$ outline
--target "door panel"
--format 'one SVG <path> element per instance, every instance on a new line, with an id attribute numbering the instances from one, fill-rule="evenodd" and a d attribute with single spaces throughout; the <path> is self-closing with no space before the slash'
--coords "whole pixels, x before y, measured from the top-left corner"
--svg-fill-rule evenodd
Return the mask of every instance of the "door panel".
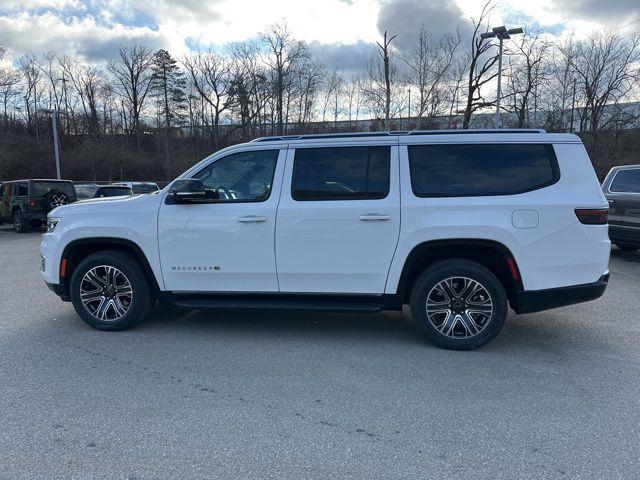
<path id="1" fill-rule="evenodd" d="M 284 167 L 285 150 L 276 151 L 277 157 L 272 177 L 263 172 L 236 166 L 217 170 L 203 181 L 208 188 L 217 188 L 216 194 L 220 198 L 211 203 L 162 205 L 159 212 L 158 231 L 160 258 L 166 290 L 173 291 L 213 292 L 278 292 L 274 249 L 275 217 Z M 215 163 L 235 155 L 241 155 L 249 152 L 241 152 L 216 159 Z M 274 157 L 265 161 L 272 169 Z M 197 179 L 210 165 L 194 175 Z M 259 155 L 259 150 L 250 150 L 251 155 Z M 251 200 L 268 195 L 265 200 Z M 268 194 L 263 190 L 265 186 L 270 187 Z M 262 164 L 254 162 L 258 170 Z"/>
<path id="2" fill-rule="evenodd" d="M 609 203 L 609 220 L 610 224 L 618 226 L 640 228 L 640 168 L 626 168 L 617 172 L 612 180 L 609 190 L 606 195 Z"/>
<path id="3" fill-rule="evenodd" d="M 386 145 L 389 152 L 389 188 L 385 198 L 348 199 L 355 194 L 351 176 L 346 175 L 347 181 L 324 181 L 327 190 L 318 190 L 318 186 L 308 186 L 304 193 L 292 193 L 292 182 L 295 166 L 295 150 L 289 150 L 286 165 L 276 227 L 276 255 L 279 285 L 282 292 L 382 294 L 399 235 L 400 219 L 399 181 L 397 147 Z M 374 191 L 379 190 L 379 171 L 371 171 L 365 182 L 375 184 Z M 311 195 L 331 197 L 331 189 L 336 196 L 340 196 L 337 192 L 344 193 L 344 199 L 310 199 Z M 294 195 L 305 200 L 294 200 Z M 349 169 L 349 165 L 345 162 L 344 169 Z"/>

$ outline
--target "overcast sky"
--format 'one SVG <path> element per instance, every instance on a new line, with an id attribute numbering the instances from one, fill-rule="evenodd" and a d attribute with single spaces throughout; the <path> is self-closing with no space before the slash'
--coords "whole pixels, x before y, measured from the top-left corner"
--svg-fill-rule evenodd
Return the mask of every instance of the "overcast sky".
<path id="1" fill-rule="evenodd" d="M 284 19 L 297 37 L 308 42 L 314 52 L 330 67 L 345 71 L 358 70 L 365 65 L 372 45 L 386 28 L 397 36 L 397 47 L 403 48 L 410 44 L 419 26 L 424 23 L 436 36 L 444 32 L 468 28 L 468 18 L 478 14 L 483 2 L 477 0 L 131 0 L 0 0 L 0 46 L 6 46 L 13 58 L 30 51 L 38 54 L 48 51 L 79 55 L 91 62 L 100 62 L 114 55 L 121 44 L 144 43 L 153 48 L 165 48 L 175 56 L 180 56 L 193 49 L 209 47 L 221 48 L 227 43 L 254 37 L 269 24 Z M 560 38 L 572 32 L 580 38 L 595 29 L 606 28 L 622 29 L 628 33 L 640 31 L 640 0 L 497 0 L 491 18 L 491 25 L 524 26 L 526 30 L 538 29 Z"/>

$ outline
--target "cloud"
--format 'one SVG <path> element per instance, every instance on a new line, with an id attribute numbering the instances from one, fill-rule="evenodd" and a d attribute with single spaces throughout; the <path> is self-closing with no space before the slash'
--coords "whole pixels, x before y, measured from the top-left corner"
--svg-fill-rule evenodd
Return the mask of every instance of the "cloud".
<path id="1" fill-rule="evenodd" d="M 445 0 L 385 0 L 380 8 L 377 24 L 378 29 L 381 34 L 386 30 L 392 35 L 398 35 L 394 42 L 396 47 L 402 50 L 409 49 L 414 42 L 416 34 L 423 24 L 431 33 L 434 40 L 441 38 L 446 33 L 455 33 L 457 28 L 464 32 L 469 28 L 469 21 L 456 2 Z"/>
<path id="2" fill-rule="evenodd" d="M 366 70 L 370 58 L 376 50 L 375 44 L 362 41 L 350 44 L 333 43 L 325 44 L 314 41 L 308 44 L 312 55 L 323 63 L 330 70 L 337 70 L 348 75 L 362 72 Z"/>
<path id="3" fill-rule="evenodd" d="M 551 6 L 566 15 L 576 16 L 581 18 L 598 22 L 607 22 L 630 20 L 628 21 L 640 20 L 640 0 L 615 0 L 611 1 L 599 0 L 553 0 Z"/>
<path id="4" fill-rule="evenodd" d="M 118 24 L 107 27 L 91 15 L 83 18 L 63 18 L 48 12 L 38 15 L 23 12 L 12 15 L 0 16 L 0 38 L 4 38 L 4 44 L 15 57 L 30 51 L 37 53 L 52 51 L 67 54 L 76 54 L 90 61 L 100 62 L 116 54 L 119 46 L 141 43 L 153 48 L 167 48 L 169 43 L 159 32 L 146 27 L 127 26 Z"/>

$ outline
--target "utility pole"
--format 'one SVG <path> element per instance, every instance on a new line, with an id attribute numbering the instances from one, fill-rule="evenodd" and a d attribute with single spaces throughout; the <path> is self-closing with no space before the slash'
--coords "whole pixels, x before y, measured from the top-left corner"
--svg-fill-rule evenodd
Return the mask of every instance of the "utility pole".
<path id="1" fill-rule="evenodd" d="M 524 30 L 520 27 L 507 30 L 505 26 L 501 26 L 499 27 L 494 27 L 491 32 L 486 32 L 481 34 L 481 39 L 498 38 L 499 42 L 498 67 L 497 84 L 496 113 L 495 112 L 494 124 L 495 128 L 501 128 L 502 124 L 500 116 L 501 88 L 502 61 L 503 47 L 503 40 L 511 38 L 509 35 L 522 34 Z"/>
<path id="2" fill-rule="evenodd" d="M 58 112 L 56 109 L 46 109 L 40 111 L 51 114 L 52 124 L 53 141 L 54 145 L 54 150 L 56 166 L 56 171 L 57 179 L 61 179 L 60 157 L 60 153 L 57 123 L 57 118 L 59 113 L 65 114 L 67 112 Z"/>

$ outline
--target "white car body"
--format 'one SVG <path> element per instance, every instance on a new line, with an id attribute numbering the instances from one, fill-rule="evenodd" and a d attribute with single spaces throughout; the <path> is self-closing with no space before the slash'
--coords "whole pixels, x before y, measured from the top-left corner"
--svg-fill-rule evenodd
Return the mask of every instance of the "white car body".
<path id="1" fill-rule="evenodd" d="M 519 292 L 536 292 L 597 283 L 607 276 L 610 246 L 606 225 L 585 225 L 577 219 L 575 208 L 607 208 L 607 203 L 580 138 L 573 135 L 526 131 L 505 133 L 432 132 L 428 135 L 336 136 L 297 139 L 285 137 L 238 145 L 216 152 L 184 173 L 180 178 L 189 178 L 209 164 L 238 151 L 275 149 L 279 152 L 269 199 L 256 203 L 166 204 L 171 184 L 156 194 L 124 198 L 91 200 L 58 208 L 49 215 L 60 220 L 56 228 L 43 236 L 41 252 L 45 259 L 44 282 L 54 285 L 64 285 L 60 272 L 65 250 L 75 241 L 109 242 L 116 238 L 133 245 L 144 258 L 160 293 L 225 293 L 402 295 L 404 270 L 415 249 L 431 242 L 454 242 L 456 246 L 466 245 L 465 241 L 499 245 L 514 262 L 517 270 L 512 273 Z M 559 180 L 546 187 L 514 195 L 420 198 L 412 193 L 407 146 L 415 145 L 452 144 L 504 144 L 552 144 L 560 171 Z M 299 202 L 292 198 L 292 173 L 296 148 L 358 146 L 384 145 L 390 147 L 390 189 L 385 199 Z M 569 300 L 550 302 L 544 309 L 573 302 Z M 523 307 L 524 312 L 543 308 Z"/>

